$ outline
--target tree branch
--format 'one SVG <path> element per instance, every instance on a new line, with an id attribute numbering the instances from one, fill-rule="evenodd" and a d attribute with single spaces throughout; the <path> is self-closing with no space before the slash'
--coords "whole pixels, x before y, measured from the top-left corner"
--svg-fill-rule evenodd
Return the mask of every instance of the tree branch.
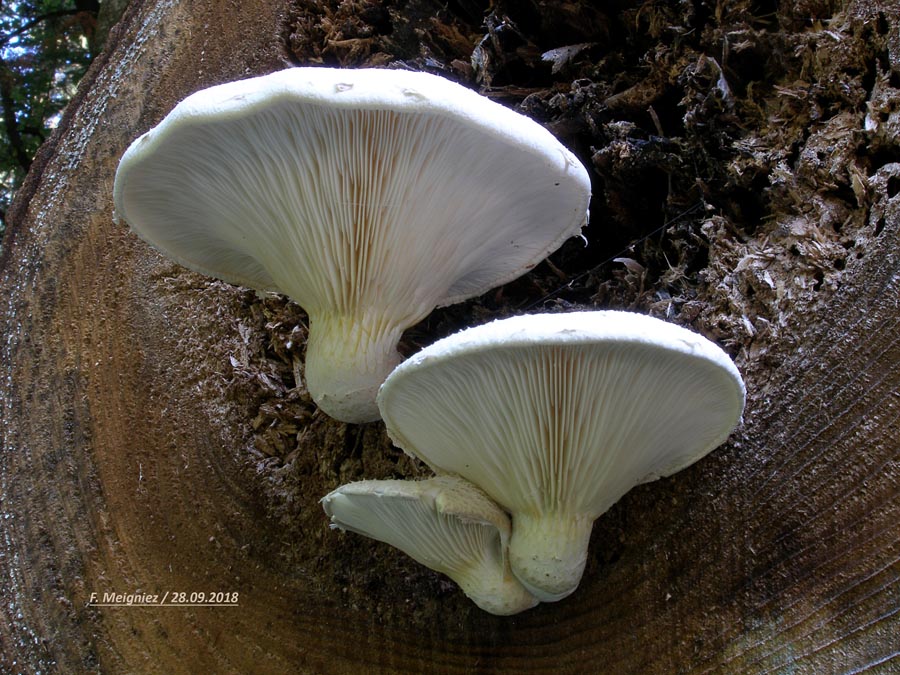
<path id="1" fill-rule="evenodd" d="M 26 149 L 16 117 L 16 108 L 13 89 L 14 85 L 14 75 L 0 55 L 0 107 L 3 113 L 4 124 L 10 148 L 17 162 L 26 173 L 30 167 L 32 159 Z"/>
<path id="2" fill-rule="evenodd" d="M 75 15 L 80 13 L 84 10 L 77 9 L 58 10 L 40 15 L 28 21 L 21 26 L 0 39 L 0 47 L 4 47 L 14 38 L 26 33 L 39 23 L 49 19 Z"/>

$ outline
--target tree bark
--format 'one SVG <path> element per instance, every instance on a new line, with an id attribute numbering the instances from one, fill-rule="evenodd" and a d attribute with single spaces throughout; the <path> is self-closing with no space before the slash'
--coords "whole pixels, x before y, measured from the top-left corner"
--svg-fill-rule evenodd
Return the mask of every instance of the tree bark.
<path id="1" fill-rule="evenodd" d="M 900 665 L 900 200 L 896 146 L 864 177 L 859 206 L 851 210 L 857 252 L 821 284 L 815 303 L 792 309 L 786 328 L 735 338 L 748 316 L 724 317 L 721 303 L 702 311 L 699 325 L 730 346 L 747 381 L 748 402 L 743 425 L 722 448 L 677 476 L 636 488 L 596 523 L 585 580 L 574 596 L 510 618 L 487 616 L 437 577 L 378 545 L 329 532 L 317 499 L 350 476 L 421 475 L 422 469 L 390 447 L 380 423 L 351 427 L 323 418 L 289 375 L 259 367 L 258 354 L 278 352 L 278 335 L 303 321 L 297 308 L 190 274 L 159 256 L 113 218 L 111 192 L 117 160 L 133 138 L 158 122 L 179 99 L 200 88 L 281 68 L 298 57 L 285 28 L 302 2 L 133 1 L 10 209 L 0 280 L 3 380 L 0 386 L 0 670 L 5 672 L 282 673 L 528 671 L 638 673 L 894 672 Z M 712 217 L 708 278 L 721 257 L 733 254 L 728 280 L 757 264 L 773 232 L 728 236 Z M 109 606 L 113 594 L 164 596 L 219 593 L 229 606 Z M 499 310 L 516 310 L 510 299 L 531 288 L 524 282 L 505 290 Z M 718 292 L 712 282 L 677 315 L 686 324 L 689 308 Z M 476 323 L 468 305 L 447 316 Z M 263 436 L 265 427 L 291 430 Z"/>

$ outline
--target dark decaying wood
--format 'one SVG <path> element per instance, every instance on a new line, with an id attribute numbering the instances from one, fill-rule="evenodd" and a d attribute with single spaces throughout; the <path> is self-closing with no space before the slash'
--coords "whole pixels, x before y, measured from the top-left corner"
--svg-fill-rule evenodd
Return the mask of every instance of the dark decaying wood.
<path id="1" fill-rule="evenodd" d="M 38 160 L 14 210 L 2 260 L 0 424 L 0 671 L 145 673 L 438 672 L 781 673 L 897 672 L 900 668 L 900 193 L 900 168 L 885 156 L 866 179 L 866 206 L 858 226 L 868 237 L 821 302 L 793 312 L 788 340 L 733 347 L 750 389 L 744 424 L 724 447 L 677 476 L 637 488 L 597 523 L 586 578 L 575 596 L 511 618 L 486 616 L 442 580 L 392 551 L 327 529 L 317 498 L 348 477 L 425 474 L 391 448 L 379 424 L 353 428 L 322 418 L 297 390 L 264 396 L 274 377 L 250 365 L 261 335 L 290 329 L 270 320 L 297 310 L 191 274 L 166 261 L 112 220 L 111 189 L 117 160 L 131 139 L 157 122 L 179 99 L 202 86 L 285 67 L 287 22 L 311 3 L 147 0 L 133 3 L 54 138 Z M 106 593 L 237 593 L 238 607 L 99 607 L 90 603 Z M 301 437 L 288 461 L 278 460 L 278 435 L 260 436 L 273 419 Z M 291 417 L 277 421 L 278 406 L 294 400 Z M 481 13 L 475 3 L 457 3 L 460 12 Z"/>

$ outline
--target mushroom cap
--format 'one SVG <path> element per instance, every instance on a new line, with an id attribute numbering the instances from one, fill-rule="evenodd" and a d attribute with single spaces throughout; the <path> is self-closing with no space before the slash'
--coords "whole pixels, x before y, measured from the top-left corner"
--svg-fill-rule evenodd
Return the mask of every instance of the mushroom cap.
<path id="1" fill-rule="evenodd" d="M 192 270 L 261 291 L 282 291 L 307 310 L 311 324 L 328 320 L 347 334 L 336 339 L 347 348 L 333 349 L 335 361 L 315 372 L 338 372 L 337 390 L 328 395 L 352 411 L 356 403 L 342 400 L 346 386 L 368 399 L 369 409 L 360 416 L 377 415 L 374 392 L 399 358 L 395 353 L 397 335 L 437 307 L 472 297 L 521 275 L 578 232 L 586 220 L 591 184 L 584 166 L 541 125 L 446 79 L 420 72 L 370 69 L 295 68 L 204 89 L 184 99 L 154 128 L 135 140 L 121 158 L 114 184 L 115 211 L 140 237 Z M 368 353 L 370 343 L 379 360 L 342 371 L 349 354 Z M 361 369 L 371 371 L 360 383 L 354 373 Z M 309 384 L 315 399 L 319 382 Z"/>
<path id="2" fill-rule="evenodd" d="M 494 614 L 509 615 L 534 607 L 538 602 L 511 576 L 506 557 L 510 528 L 508 516 L 478 488 L 457 476 L 440 476 L 423 481 L 369 480 L 343 485 L 322 499 L 323 507 L 333 527 L 351 531 L 393 545 L 423 564 L 452 578 L 479 607 Z"/>
<path id="3" fill-rule="evenodd" d="M 434 471 L 458 474 L 476 484 L 513 515 L 512 556 L 520 555 L 516 542 L 518 522 L 551 522 L 569 522 L 586 549 L 591 523 L 636 484 L 666 476 L 688 466 L 723 442 L 741 418 L 745 394 L 743 382 L 731 359 L 712 342 L 684 328 L 645 316 L 616 310 L 519 316 L 468 329 L 434 343 L 397 367 L 382 386 L 377 400 L 389 434 L 398 446 L 427 463 Z M 543 600 L 558 599 L 575 588 L 564 584 L 543 594 L 521 576 L 514 558 L 512 571 Z M 579 579 L 584 559 L 572 568 Z"/>
<path id="4" fill-rule="evenodd" d="M 586 219 L 591 184 L 584 166 L 541 125 L 452 81 L 426 73 L 379 69 L 295 68 L 203 89 L 181 101 L 159 125 L 136 139 L 122 157 L 113 188 L 116 212 L 144 239 L 190 269 L 258 290 L 285 292 L 306 308 L 316 308 L 332 295 L 352 294 L 347 286 L 378 284 L 374 298 L 396 292 L 413 301 L 428 290 L 437 304 L 453 304 L 520 276 L 580 230 Z"/>

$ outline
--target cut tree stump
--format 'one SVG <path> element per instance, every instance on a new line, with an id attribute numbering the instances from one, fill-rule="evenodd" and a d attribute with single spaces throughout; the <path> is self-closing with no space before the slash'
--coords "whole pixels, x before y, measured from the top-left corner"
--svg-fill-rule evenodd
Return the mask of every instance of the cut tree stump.
<path id="1" fill-rule="evenodd" d="M 286 67 L 282 35 L 291 4 L 278 0 L 134 1 L 36 164 L 12 211 L 2 259 L 0 426 L 0 672 L 83 673 L 601 672 L 654 674 L 900 672 L 900 193 L 900 165 L 886 163 L 870 178 L 866 253 L 849 261 L 827 302 L 797 316 L 792 345 L 769 344 L 764 363 L 740 356 L 750 394 L 743 425 L 725 445 L 683 473 L 637 488 L 597 523 L 587 575 L 574 596 L 507 619 L 484 614 L 437 577 L 383 547 L 329 531 L 316 501 L 343 475 L 335 455 L 374 468 L 391 449 L 380 424 L 346 427 L 311 411 L 294 429 L 310 445 L 290 461 L 308 464 L 310 490 L 278 496 L 265 452 L 250 448 L 259 404 L 240 377 L 250 344 L 261 334 L 260 301 L 245 292 L 189 273 L 158 255 L 113 218 L 111 192 L 117 161 L 132 139 L 158 122 L 178 100 L 201 87 Z M 200 605 L 214 597 L 231 606 L 104 606 L 129 600 L 114 594 L 158 596 Z M 377 574 L 356 578 L 354 570 L 372 565 Z"/>

